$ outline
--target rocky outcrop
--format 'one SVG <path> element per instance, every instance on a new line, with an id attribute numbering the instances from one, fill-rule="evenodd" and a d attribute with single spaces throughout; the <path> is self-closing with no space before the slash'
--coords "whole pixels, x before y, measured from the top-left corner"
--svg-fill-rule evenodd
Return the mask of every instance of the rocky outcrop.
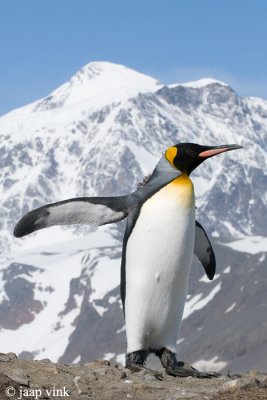
<path id="1" fill-rule="evenodd" d="M 201 400 L 208 399 L 212 400 L 227 399 L 247 399 L 251 400 L 266 399 L 267 393 L 267 375 L 254 372 L 232 377 L 223 376 L 211 379 L 181 378 L 170 377 L 164 373 L 155 376 L 145 372 L 132 373 L 118 364 L 113 364 L 105 360 L 98 360 L 80 365 L 54 363 L 47 359 L 33 361 L 18 359 L 14 353 L 0 354 L 0 399 L 14 398 L 26 400 L 39 399 L 51 399 L 56 400 L 69 399 L 74 400 L 97 399 L 105 400 L 114 399 L 119 400 L 130 398 L 137 400 L 168 399 L 188 399 L 192 398 Z"/>

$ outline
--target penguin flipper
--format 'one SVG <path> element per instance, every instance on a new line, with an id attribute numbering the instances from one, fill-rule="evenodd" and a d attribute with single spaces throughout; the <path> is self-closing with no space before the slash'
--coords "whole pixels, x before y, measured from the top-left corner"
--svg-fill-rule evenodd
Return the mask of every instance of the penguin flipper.
<path id="1" fill-rule="evenodd" d="M 90 197 L 74 198 L 46 205 L 30 212 L 21 218 L 16 225 L 14 229 L 14 237 L 21 237 L 31 233 L 37 230 L 56 225 L 89 224 L 98 226 L 119 221 L 125 218 L 128 213 L 128 196 L 108 197 Z"/>
<path id="2" fill-rule="evenodd" d="M 213 250 L 209 239 L 204 229 L 198 221 L 196 221 L 195 238 L 195 242 L 194 253 L 202 264 L 209 279 L 212 280 L 215 274 L 216 268 L 216 262 L 215 255 Z"/>

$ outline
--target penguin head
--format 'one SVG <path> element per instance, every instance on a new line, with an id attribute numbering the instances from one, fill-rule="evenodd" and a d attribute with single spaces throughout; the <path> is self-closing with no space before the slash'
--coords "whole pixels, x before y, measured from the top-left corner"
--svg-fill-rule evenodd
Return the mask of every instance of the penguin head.
<path id="1" fill-rule="evenodd" d="M 189 175 L 190 173 L 204 161 L 209 158 L 224 152 L 242 148 L 243 147 L 235 144 L 228 145 L 214 146 L 205 146 L 192 143 L 180 143 L 168 148 L 165 153 L 165 158 L 169 161 L 171 165 L 180 171 Z"/>

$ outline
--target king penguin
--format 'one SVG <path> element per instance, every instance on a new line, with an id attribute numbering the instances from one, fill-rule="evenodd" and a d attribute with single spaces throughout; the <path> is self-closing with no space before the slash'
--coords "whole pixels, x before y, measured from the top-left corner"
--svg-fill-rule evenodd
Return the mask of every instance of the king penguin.
<path id="1" fill-rule="evenodd" d="M 28 213 L 15 225 L 14 237 L 21 237 L 37 230 L 56 225 L 91 224 L 98 226 L 116 222 L 128 218 L 123 243 L 121 270 L 121 296 L 125 320 L 127 344 L 126 357 L 126 367 L 133 371 L 145 369 L 146 358 L 151 353 L 156 353 L 168 375 L 175 376 L 192 376 L 200 378 L 210 378 L 212 374 L 200 372 L 187 363 L 176 360 L 176 346 L 186 298 L 190 269 L 194 252 L 202 264 L 210 280 L 214 278 L 216 263 L 214 253 L 209 239 L 203 227 L 195 219 L 195 201 L 193 184 L 189 176 L 204 160 L 224 152 L 241 148 L 239 145 L 205 146 L 191 143 L 181 143 L 168 148 L 145 184 L 129 195 L 114 197 L 88 197 L 74 198 L 46 205 Z"/>

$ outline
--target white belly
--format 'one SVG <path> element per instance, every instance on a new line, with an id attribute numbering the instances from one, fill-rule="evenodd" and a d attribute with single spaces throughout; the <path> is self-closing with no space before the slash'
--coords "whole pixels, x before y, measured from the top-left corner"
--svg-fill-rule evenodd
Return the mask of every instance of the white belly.
<path id="1" fill-rule="evenodd" d="M 141 212 L 127 244 L 126 255 L 126 285 L 125 312 L 127 343 L 127 353 L 142 349 L 157 349 L 166 347 L 175 352 L 177 338 L 181 321 L 186 297 L 189 274 L 192 260 L 195 236 L 195 211 L 193 186 L 188 176 L 182 176 L 159 191 L 143 205 Z"/>

